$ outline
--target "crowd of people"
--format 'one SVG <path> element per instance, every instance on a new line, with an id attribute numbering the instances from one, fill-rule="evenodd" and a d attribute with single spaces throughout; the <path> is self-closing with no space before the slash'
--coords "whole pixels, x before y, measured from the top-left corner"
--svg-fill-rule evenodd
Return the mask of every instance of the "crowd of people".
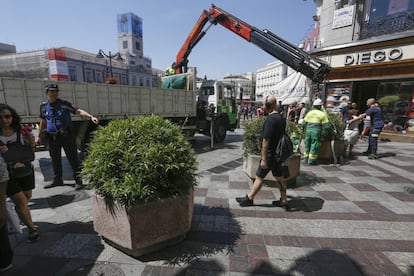
<path id="1" fill-rule="evenodd" d="M 286 168 L 284 162 L 278 162 L 275 153 L 276 146 L 286 130 L 287 121 L 291 121 L 299 125 L 304 131 L 304 144 L 303 159 L 305 164 L 310 165 L 318 165 L 318 153 L 321 143 L 321 134 L 323 130 L 333 134 L 334 130 L 327 112 L 323 106 L 323 101 L 317 97 L 312 103 L 311 109 L 307 110 L 305 103 L 298 104 L 294 103 L 284 107 L 280 100 L 277 105 L 275 96 L 268 96 L 260 108 L 264 112 L 256 117 L 267 115 L 262 130 L 262 143 L 260 161 L 256 172 L 256 176 L 251 189 L 249 193 L 241 197 L 235 197 L 240 206 L 253 206 L 255 197 L 262 187 L 267 174 L 271 171 L 279 187 L 281 199 L 273 202 L 276 206 L 288 209 L 286 179 L 290 175 L 285 172 Z M 349 159 L 353 159 L 353 148 L 356 143 L 366 135 L 369 135 L 368 144 L 368 149 L 364 154 L 368 155 L 369 159 L 377 159 L 378 138 L 384 126 L 383 118 L 381 109 L 373 97 L 366 101 L 367 108 L 365 112 L 360 112 L 356 103 L 349 101 L 343 105 L 337 118 L 345 125 L 344 133 L 344 153 Z M 360 131 L 362 125 L 362 131 Z"/>
<path id="2" fill-rule="evenodd" d="M 62 171 L 61 151 L 63 147 L 73 171 L 73 177 L 75 181 L 75 191 L 83 188 L 75 136 L 72 125 L 71 114 L 77 114 L 85 118 L 89 118 L 93 123 L 98 124 L 98 119 L 84 110 L 77 108 L 76 105 L 58 97 L 59 87 L 55 84 L 49 84 L 44 87 L 48 101 L 40 105 L 40 120 L 37 141 L 28 125 L 21 125 L 21 118 L 13 107 L 5 104 L 0 104 L 0 272 L 8 271 L 12 266 L 13 253 L 8 236 L 8 211 L 5 199 L 10 198 L 16 207 L 10 212 L 16 212 L 21 222 L 27 227 L 28 241 L 33 242 L 39 240 L 40 236 L 37 226 L 33 223 L 28 203 L 32 196 L 32 191 L 35 187 L 35 181 L 33 164 L 35 147 L 43 143 L 47 145 L 52 162 L 54 176 L 52 182 L 43 187 L 49 188 L 63 184 Z"/>

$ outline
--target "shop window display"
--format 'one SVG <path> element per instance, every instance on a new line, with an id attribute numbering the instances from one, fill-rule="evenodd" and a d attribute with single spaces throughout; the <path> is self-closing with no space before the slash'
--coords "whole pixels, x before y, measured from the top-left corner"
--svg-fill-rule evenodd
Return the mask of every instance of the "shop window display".
<path id="1" fill-rule="evenodd" d="M 402 132 L 408 129 L 408 130 L 413 131 L 414 123 L 414 109 L 413 105 L 414 87 L 414 81 L 407 81 L 405 82 L 388 82 L 380 83 L 378 90 L 378 102 L 383 111 L 384 121 L 388 130 L 393 130 L 398 132 Z"/>

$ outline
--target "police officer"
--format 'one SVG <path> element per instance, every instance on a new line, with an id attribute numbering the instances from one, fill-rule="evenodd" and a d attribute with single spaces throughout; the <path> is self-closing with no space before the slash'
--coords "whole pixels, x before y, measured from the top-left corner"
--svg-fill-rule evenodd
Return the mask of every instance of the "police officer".
<path id="1" fill-rule="evenodd" d="M 77 114 L 81 116 L 89 118 L 93 123 L 98 124 L 98 119 L 87 112 L 78 108 L 73 104 L 65 100 L 58 98 L 59 89 L 57 84 L 47 84 L 45 87 L 45 91 L 48 101 L 40 105 L 40 113 L 39 136 L 37 142 L 39 146 L 42 142 L 42 137 L 46 137 L 48 147 L 52 162 L 54 174 L 53 181 L 49 184 L 45 185 L 44 188 L 49 188 L 63 184 L 62 171 L 61 149 L 63 148 L 73 171 L 73 177 L 75 180 L 75 190 L 79 190 L 83 188 L 82 180 L 80 174 L 80 164 L 76 145 L 75 134 L 72 127 L 72 123 L 71 114 Z M 46 135 L 42 135 L 44 131 Z"/>
<path id="2" fill-rule="evenodd" d="M 305 115 L 304 120 L 304 126 L 306 126 L 305 139 L 304 162 L 313 165 L 317 165 L 318 153 L 321 143 L 321 135 L 322 129 L 330 129 L 330 125 L 329 120 L 325 112 L 324 113 L 321 109 L 323 103 L 321 99 L 317 98 L 313 103 L 313 108 Z"/>
<path id="3" fill-rule="evenodd" d="M 359 118 L 364 119 L 371 122 L 369 132 L 368 149 L 367 154 L 369 155 L 368 159 L 377 159 L 378 138 L 384 126 L 383 116 L 381 108 L 376 105 L 376 100 L 373 98 L 369 98 L 366 103 L 368 107 L 367 111 L 359 116 Z"/>

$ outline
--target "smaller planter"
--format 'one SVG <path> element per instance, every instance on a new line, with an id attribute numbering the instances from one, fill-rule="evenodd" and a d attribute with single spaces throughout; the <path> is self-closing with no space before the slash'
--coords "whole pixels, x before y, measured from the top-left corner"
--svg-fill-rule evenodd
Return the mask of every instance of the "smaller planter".
<path id="1" fill-rule="evenodd" d="M 191 227 L 193 208 L 193 188 L 188 195 L 170 198 L 143 204 L 138 204 L 129 208 L 125 208 L 122 204 L 116 203 L 109 207 L 104 198 L 92 193 L 92 211 L 95 231 L 102 236 L 108 243 L 129 255 L 136 257 L 146 254 L 177 243 L 183 240 Z"/>
<path id="2" fill-rule="evenodd" d="M 296 177 L 300 174 L 300 170 L 301 158 L 299 154 L 295 154 L 286 160 L 285 164 L 289 167 L 289 178 L 285 181 L 287 181 L 288 185 L 294 184 L 296 181 Z M 244 159 L 243 163 L 243 167 L 247 175 L 253 180 L 256 176 L 256 172 L 259 165 L 260 160 L 260 156 L 256 155 L 248 154 L 246 159 Z M 270 171 L 265 178 L 266 181 L 277 182 Z"/>
<path id="3" fill-rule="evenodd" d="M 330 141 L 322 141 L 321 145 L 318 152 L 318 160 L 319 160 L 324 163 L 327 162 L 334 162 L 334 157 L 332 149 L 332 142 Z M 334 143 L 334 152 L 337 159 L 339 162 L 340 157 L 343 155 L 344 151 L 344 143 L 343 141 L 335 140 Z"/>

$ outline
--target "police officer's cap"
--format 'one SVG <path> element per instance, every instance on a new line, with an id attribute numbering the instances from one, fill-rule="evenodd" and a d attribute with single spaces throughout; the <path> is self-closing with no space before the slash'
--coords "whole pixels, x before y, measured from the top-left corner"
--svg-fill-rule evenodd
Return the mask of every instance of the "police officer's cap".
<path id="1" fill-rule="evenodd" d="M 58 85 L 56 84 L 47 84 L 45 87 L 45 91 L 48 92 L 46 91 L 51 91 L 53 90 L 58 91 L 59 89 Z"/>

